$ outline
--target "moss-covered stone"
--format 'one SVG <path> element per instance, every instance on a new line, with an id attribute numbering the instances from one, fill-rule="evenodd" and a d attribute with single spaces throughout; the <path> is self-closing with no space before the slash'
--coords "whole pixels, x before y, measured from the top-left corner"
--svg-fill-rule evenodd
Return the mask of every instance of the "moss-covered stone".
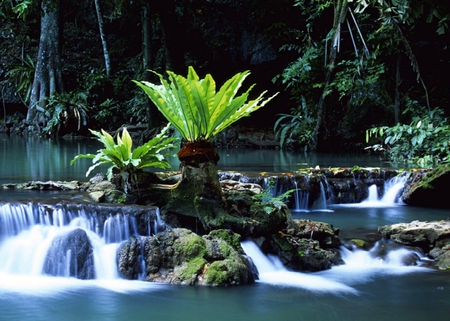
<path id="1" fill-rule="evenodd" d="M 146 269 L 143 274 L 147 281 L 159 282 L 188 285 L 208 285 L 213 286 L 236 285 L 254 282 L 251 264 L 245 256 L 241 255 L 241 251 L 224 240 L 229 239 L 235 243 L 238 237 L 230 231 L 218 231 L 202 237 L 189 230 L 181 228 L 167 230 L 151 237 L 141 237 L 141 242 L 131 239 L 123 245 L 119 253 L 119 270 L 122 276 L 128 278 L 135 278 L 141 273 L 137 258 L 142 252 L 145 259 Z"/>
<path id="2" fill-rule="evenodd" d="M 430 207 L 450 208 L 450 203 L 446 198 L 448 194 L 447 192 L 450 185 L 450 166 L 446 165 L 441 165 L 428 172 L 420 171 L 412 172 L 409 182 L 404 191 L 402 198 L 404 202 L 410 205 Z"/>

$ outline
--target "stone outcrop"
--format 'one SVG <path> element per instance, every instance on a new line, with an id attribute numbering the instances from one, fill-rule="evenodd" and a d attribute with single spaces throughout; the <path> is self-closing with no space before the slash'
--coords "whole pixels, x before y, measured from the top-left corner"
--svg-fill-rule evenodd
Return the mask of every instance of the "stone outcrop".
<path id="1" fill-rule="evenodd" d="M 338 235 L 340 230 L 333 228 L 331 224 L 309 220 L 300 220 L 294 219 L 288 226 L 274 234 L 269 239 L 261 238 L 256 241 L 264 252 L 278 256 L 283 264 L 289 269 L 295 271 L 319 271 L 329 269 L 334 265 L 342 264 L 343 262 L 340 257 L 338 249 L 341 243 Z"/>
<path id="2" fill-rule="evenodd" d="M 450 208 L 450 201 L 447 199 L 448 195 L 448 191 L 450 184 L 450 166 L 446 165 L 442 165 L 430 171 L 423 171 L 423 170 L 412 172 L 410 180 L 405 188 L 402 198 L 405 203 L 409 205 L 429 207 Z"/>
<path id="3" fill-rule="evenodd" d="M 415 221 L 408 223 L 402 223 L 386 226 L 379 227 L 379 231 L 384 237 L 392 240 L 397 243 L 422 249 L 430 258 L 434 260 L 434 265 L 440 269 L 450 269 L 450 221 L 446 220 L 444 221 L 427 222 Z"/>
<path id="4" fill-rule="evenodd" d="M 161 208 L 163 219 L 174 227 L 185 227 L 202 234 L 218 229 L 229 229 L 245 238 L 250 237 L 270 236 L 284 227 L 292 218 L 290 211 L 285 203 L 263 191 L 260 185 L 249 183 L 242 183 L 230 180 L 221 181 L 221 188 L 223 192 L 223 199 L 219 200 L 193 195 L 180 184 L 178 191 L 174 191 L 171 195 L 177 195 L 176 197 L 167 199 L 167 203 Z"/>
<path id="5" fill-rule="evenodd" d="M 119 273 L 126 279 L 135 279 L 139 277 L 147 281 L 175 284 L 192 285 L 224 286 L 245 284 L 254 282 L 253 266 L 244 254 L 239 242 L 240 236 L 228 230 L 216 230 L 202 237 L 185 228 L 173 228 L 149 237 L 144 237 L 139 240 L 132 238 L 123 245 L 118 254 Z M 143 262 L 139 262 L 139 255 L 143 257 Z M 146 267 L 142 271 L 142 266 Z"/>

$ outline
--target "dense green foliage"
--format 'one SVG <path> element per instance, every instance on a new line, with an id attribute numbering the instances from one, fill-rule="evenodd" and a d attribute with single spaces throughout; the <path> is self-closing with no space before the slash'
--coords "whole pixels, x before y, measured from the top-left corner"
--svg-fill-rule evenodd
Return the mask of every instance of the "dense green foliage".
<path id="1" fill-rule="evenodd" d="M 314 1 L 297 0 L 295 5 L 303 11 L 304 27 L 295 31 L 296 41 L 282 46 L 281 50 L 296 53 L 298 58 L 291 62 L 273 81 L 283 83 L 291 93 L 291 98 L 296 104 L 289 114 L 285 113 L 279 115 L 274 128 L 282 146 L 286 148 L 300 147 L 306 150 L 315 147 L 316 131 L 320 134 L 321 146 L 329 145 L 340 150 L 362 150 L 364 146 L 361 140 L 365 131 L 376 123 L 386 125 L 399 122 L 409 122 L 407 117 L 400 118 L 412 97 L 428 107 L 434 102 L 438 106 L 443 102 L 436 100 L 430 102 L 428 89 L 420 71 L 419 62 L 407 38 L 412 27 L 419 28 L 424 15 L 429 23 L 434 22 L 438 25 L 437 34 L 441 35 L 447 31 L 448 12 L 440 6 L 433 6 L 426 11 L 427 4 L 417 1 L 349 1 L 345 0 L 333 1 L 324 0 Z"/>
<path id="2" fill-rule="evenodd" d="M 212 74 L 220 84 L 242 70 L 251 70 L 248 79 L 271 92 L 281 92 L 273 104 L 234 124 L 242 126 L 273 128 L 285 148 L 340 152 L 344 151 L 361 152 L 365 146 L 365 131 L 370 128 L 412 123 L 411 114 L 404 113 L 410 101 L 417 101 L 419 106 L 444 109 L 444 118 L 450 115 L 450 105 L 447 76 L 450 72 L 448 27 L 450 18 L 448 1 L 437 0 L 335 0 L 235 0 L 200 1 L 172 0 L 151 2 L 106 0 L 101 3 L 99 13 L 91 1 L 65 1 L 59 5 L 60 63 L 63 85 L 34 104 L 29 103 L 38 64 L 50 66 L 53 62 L 40 60 L 39 47 L 42 38 L 40 26 L 42 15 L 54 8 L 55 2 L 30 0 L 0 1 L 0 83 L 4 122 L 0 122 L 0 131 L 5 130 L 7 117 L 24 118 L 32 106 L 39 109 L 34 118 L 19 124 L 16 132 L 61 135 L 73 133 L 84 135 L 90 133 L 86 128 L 115 130 L 123 125 L 146 124 L 151 128 L 161 126 L 158 110 L 143 91 L 139 90 L 131 80 L 138 79 L 154 83 L 160 81 L 159 76 L 145 71 L 154 70 L 165 77 L 167 69 L 179 75 L 192 65 L 198 73 Z M 100 38 L 98 14 L 103 17 L 104 38 Z M 105 47 L 109 53 L 110 69 L 105 68 Z M 53 76 L 47 72 L 40 77 Z"/>
<path id="3" fill-rule="evenodd" d="M 146 81 L 136 82 L 138 86 L 142 88 L 163 115 L 179 132 L 185 141 L 210 141 L 220 132 L 235 122 L 262 107 L 271 100 L 274 96 L 264 100 L 265 91 L 255 99 L 247 101 L 253 85 L 241 95 L 236 96 L 245 78 L 249 75 L 249 71 L 238 73 L 224 83 L 216 93 L 216 83 L 211 75 L 207 74 L 204 79 L 200 79 L 192 66 L 189 66 L 187 78 L 167 70 L 169 81 L 165 80 L 163 76 L 156 73 L 160 77 L 161 85 L 157 85 Z"/>
<path id="4" fill-rule="evenodd" d="M 396 163 L 408 163 L 425 167 L 433 166 L 441 163 L 450 164 L 450 125 L 447 118 L 444 117 L 441 109 L 436 109 L 428 112 L 413 115 L 412 120 L 409 124 L 399 124 L 390 127 L 386 126 L 377 127 L 369 129 L 366 134 L 366 141 L 368 142 L 374 137 L 380 137 L 382 141 L 367 148 L 377 151 L 386 151 L 391 160 Z"/>
<path id="5" fill-rule="evenodd" d="M 133 142 L 126 128 L 123 129 L 122 136 L 118 135 L 116 143 L 113 137 L 103 129 L 101 132 L 90 130 L 93 135 L 95 135 L 105 148 L 98 150 L 97 154 L 79 154 L 70 162 L 71 166 L 76 160 L 84 158 L 92 159 L 93 165 L 85 172 L 88 177 L 92 170 L 102 165 L 111 165 L 107 170 L 108 179 L 112 178 L 114 174 L 119 174 L 125 183 L 124 186 L 125 193 L 130 188 L 135 187 L 138 178 L 137 174 L 145 168 L 151 167 L 163 169 L 171 168 L 165 157 L 172 156 L 167 150 L 174 147 L 175 138 L 169 137 L 167 133 L 170 126 L 168 124 L 160 133 L 146 143 L 132 150 Z"/>

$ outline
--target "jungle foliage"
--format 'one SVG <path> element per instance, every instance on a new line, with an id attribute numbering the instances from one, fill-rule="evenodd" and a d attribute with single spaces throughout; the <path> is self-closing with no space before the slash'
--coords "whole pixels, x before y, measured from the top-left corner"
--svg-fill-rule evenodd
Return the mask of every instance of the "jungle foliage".
<path id="1" fill-rule="evenodd" d="M 412 97 L 419 102 L 416 112 L 421 111 L 424 105 L 430 110 L 432 102 L 438 107 L 442 107 L 442 100 L 434 100 L 430 102 L 428 88 L 426 82 L 434 83 L 435 79 L 424 80 L 420 63 L 426 66 L 431 64 L 428 60 L 419 61 L 408 39 L 414 33 L 409 30 L 425 28 L 424 20 L 436 27 L 434 39 L 448 32 L 448 8 L 444 9 L 442 5 L 429 6 L 432 1 L 373 1 L 363 0 L 351 1 L 344 0 L 334 1 L 322 0 L 318 1 L 295 1 L 295 5 L 302 10 L 304 26 L 294 31 L 296 41 L 281 46 L 281 50 L 297 54 L 297 58 L 287 65 L 281 73 L 274 78 L 274 82 L 285 85 L 296 105 L 289 113 L 279 114 L 273 127 L 283 148 L 301 148 L 305 150 L 317 150 L 317 139 L 320 139 L 319 146 L 330 145 L 340 146 L 339 150 L 358 150 L 365 146 L 360 140 L 366 130 L 378 124 L 389 126 L 398 123 L 408 124 L 411 114 L 404 113 Z"/>
<path id="2" fill-rule="evenodd" d="M 58 7 L 61 27 L 59 48 L 51 47 L 61 59 L 54 70 L 39 54 L 41 23 L 44 14 L 55 10 L 54 1 L 19 0 L 15 1 L 0 1 L 0 72 L 1 96 L 5 118 L 19 111 L 35 109 L 35 116 L 23 122 L 17 131 L 33 130 L 42 135 L 89 134 L 88 128 L 95 129 L 115 130 L 125 124 L 147 124 L 150 128 L 162 126 L 157 108 L 145 93 L 137 88 L 132 80 L 139 79 L 153 83 L 160 81 L 160 74 L 167 81 L 166 70 L 182 75 L 190 65 L 203 74 L 212 74 L 219 83 L 244 70 L 250 70 L 249 79 L 270 92 L 280 92 L 269 108 L 264 108 L 253 116 L 241 119 L 236 124 L 273 127 L 284 148 L 337 152 L 362 152 L 367 145 L 364 139 L 367 129 L 374 128 L 415 125 L 413 117 L 421 111 L 441 108 L 443 120 L 450 115 L 448 75 L 450 71 L 448 31 L 450 17 L 448 1 L 438 0 L 276 0 L 200 1 L 172 0 L 151 2 L 106 0 L 95 6 L 93 2 L 68 0 Z M 38 66 L 54 74 L 61 72 L 62 86 L 51 87 L 37 102 L 30 99 Z M 51 74 L 41 71 L 40 78 Z M 428 116 L 424 113 L 417 119 L 424 119 Z"/>
<path id="3" fill-rule="evenodd" d="M 411 111 L 413 113 L 412 120 L 409 124 L 399 124 L 390 127 L 386 126 L 375 127 L 366 131 L 366 141 L 368 144 L 373 137 L 380 137 L 380 142 L 366 148 L 376 151 L 386 152 L 392 162 L 402 164 L 406 163 L 426 167 L 450 163 L 450 125 L 447 118 L 445 118 L 441 109 L 434 109 L 426 113 L 420 112 L 416 109 Z"/>

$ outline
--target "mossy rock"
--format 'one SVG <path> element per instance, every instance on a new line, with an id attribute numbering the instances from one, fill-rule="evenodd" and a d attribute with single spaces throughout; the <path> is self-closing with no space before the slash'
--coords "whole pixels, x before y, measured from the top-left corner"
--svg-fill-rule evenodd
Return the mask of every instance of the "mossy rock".
<path id="1" fill-rule="evenodd" d="M 273 244 L 273 251 L 287 268 L 296 271 L 318 271 L 330 269 L 333 265 L 337 265 L 343 263 L 338 252 L 334 250 L 326 250 L 321 248 L 317 240 L 296 237 L 291 235 L 287 235 L 283 233 L 280 233 L 272 236 Z"/>
<path id="2" fill-rule="evenodd" d="M 149 237 L 141 237 L 140 243 L 133 238 L 126 242 L 119 251 L 118 260 L 119 271 L 123 277 L 131 279 L 135 278 L 142 273 L 137 257 L 143 253 L 145 260 L 146 269 L 143 274 L 146 281 L 188 285 L 197 285 L 220 286 L 244 284 L 254 282 L 252 266 L 243 252 L 239 242 L 239 235 L 223 230 L 215 231 L 203 237 L 187 229 L 181 228 L 173 228 Z"/>
<path id="3" fill-rule="evenodd" d="M 446 198 L 448 195 L 448 190 L 450 186 L 450 166 L 446 165 L 441 165 L 425 173 L 420 171 L 412 174 L 412 178 L 406 187 L 401 199 L 409 205 L 427 207 L 450 208 L 450 204 Z"/>

